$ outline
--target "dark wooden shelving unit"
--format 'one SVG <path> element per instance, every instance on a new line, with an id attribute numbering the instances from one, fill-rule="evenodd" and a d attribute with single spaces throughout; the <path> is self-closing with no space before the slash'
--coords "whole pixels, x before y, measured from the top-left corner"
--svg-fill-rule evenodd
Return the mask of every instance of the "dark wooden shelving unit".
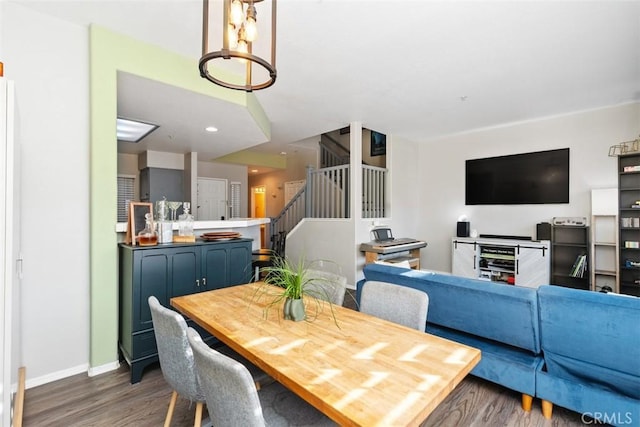
<path id="1" fill-rule="evenodd" d="M 589 253 L 589 228 L 585 226 L 554 225 L 552 229 L 551 254 L 551 284 L 578 289 L 590 290 L 590 277 L 589 270 L 590 266 Z M 572 274 L 573 267 L 580 256 L 585 256 L 584 262 L 587 264 L 580 274 Z"/>
<path id="2" fill-rule="evenodd" d="M 640 199 L 640 153 L 620 155 L 618 160 L 619 194 L 619 256 L 620 268 L 619 289 L 621 293 L 637 296 L 640 296 L 640 248 L 630 246 L 640 243 L 640 208 L 632 208 Z M 635 170 L 625 171 L 625 168 L 636 166 Z"/>

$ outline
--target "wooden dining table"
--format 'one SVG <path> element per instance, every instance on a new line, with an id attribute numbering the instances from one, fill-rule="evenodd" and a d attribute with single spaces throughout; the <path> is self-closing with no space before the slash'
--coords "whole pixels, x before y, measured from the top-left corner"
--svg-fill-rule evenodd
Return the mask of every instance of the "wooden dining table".
<path id="1" fill-rule="evenodd" d="M 273 289 L 261 282 L 257 282 L 177 297 L 171 299 L 172 306 L 329 417 L 342 426 L 415 426 L 423 422 L 480 360 L 480 350 L 419 331 L 347 308 L 308 298 L 305 302 L 308 320 L 296 322 L 282 319 L 282 302 L 273 303 Z"/>

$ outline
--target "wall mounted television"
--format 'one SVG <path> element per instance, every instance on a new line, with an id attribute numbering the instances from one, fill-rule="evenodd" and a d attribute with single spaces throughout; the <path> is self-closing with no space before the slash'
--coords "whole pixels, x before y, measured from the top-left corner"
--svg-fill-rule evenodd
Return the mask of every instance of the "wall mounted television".
<path id="1" fill-rule="evenodd" d="M 569 148 L 469 160 L 466 160 L 465 181 L 465 193 L 466 205 L 499 205 L 522 204 L 552 204 L 569 203 Z"/>

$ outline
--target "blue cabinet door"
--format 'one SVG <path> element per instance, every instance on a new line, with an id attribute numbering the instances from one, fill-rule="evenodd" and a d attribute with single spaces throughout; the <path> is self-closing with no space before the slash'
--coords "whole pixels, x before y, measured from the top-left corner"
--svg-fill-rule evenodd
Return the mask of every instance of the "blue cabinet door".
<path id="1" fill-rule="evenodd" d="M 148 304 L 148 298 L 153 295 L 158 299 L 160 303 L 166 306 L 169 304 L 169 272 L 170 264 L 168 254 L 161 250 L 136 251 L 134 257 L 134 262 L 137 267 L 134 267 L 133 289 L 133 305 L 132 310 L 133 314 L 132 327 L 133 332 L 145 330 L 153 327 L 150 310 Z"/>
<path id="2" fill-rule="evenodd" d="M 226 244 L 223 245 L 212 245 L 202 247 L 202 259 L 203 269 L 202 273 L 206 284 L 206 290 L 218 289 L 229 285 L 227 280 L 228 270 L 229 252 Z"/>
<path id="3" fill-rule="evenodd" d="M 206 281 L 206 290 L 210 290 L 250 282 L 252 273 L 251 268 L 251 240 L 239 240 L 217 245 L 203 246 L 202 250 L 203 276 Z"/>
<path id="4" fill-rule="evenodd" d="M 170 255 L 171 269 L 171 297 L 175 297 L 192 294 L 201 290 L 202 279 L 201 274 L 200 255 L 200 251 L 198 247 L 190 246 L 189 247 L 173 249 L 169 251 Z"/>
<path id="5" fill-rule="evenodd" d="M 228 245 L 229 260 L 228 267 L 228 273 L 227 280 L 228 286 L 233 285 L 248 283 L 251 281 L 252 273 L 252 257 L 251 242 L 239 242 Z"/>

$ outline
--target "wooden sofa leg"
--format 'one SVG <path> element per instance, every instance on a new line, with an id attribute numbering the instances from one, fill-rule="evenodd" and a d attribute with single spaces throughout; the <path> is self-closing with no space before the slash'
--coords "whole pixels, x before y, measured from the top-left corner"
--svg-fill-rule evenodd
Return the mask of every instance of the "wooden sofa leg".
<path id="1" fill-rule="evenodd" d="M 533 396 L 522 393 L 522 407 L 524 411 L 529 412 L 531 411 L 532 406 Z"/>
<path id="2" fill-rule="evenodd" d="M 545 400 L 542 400 L 542 410 L 543 416 L 547 419 L 551 419 L 552 417 L 553 403 L 549 401 Z"/>

